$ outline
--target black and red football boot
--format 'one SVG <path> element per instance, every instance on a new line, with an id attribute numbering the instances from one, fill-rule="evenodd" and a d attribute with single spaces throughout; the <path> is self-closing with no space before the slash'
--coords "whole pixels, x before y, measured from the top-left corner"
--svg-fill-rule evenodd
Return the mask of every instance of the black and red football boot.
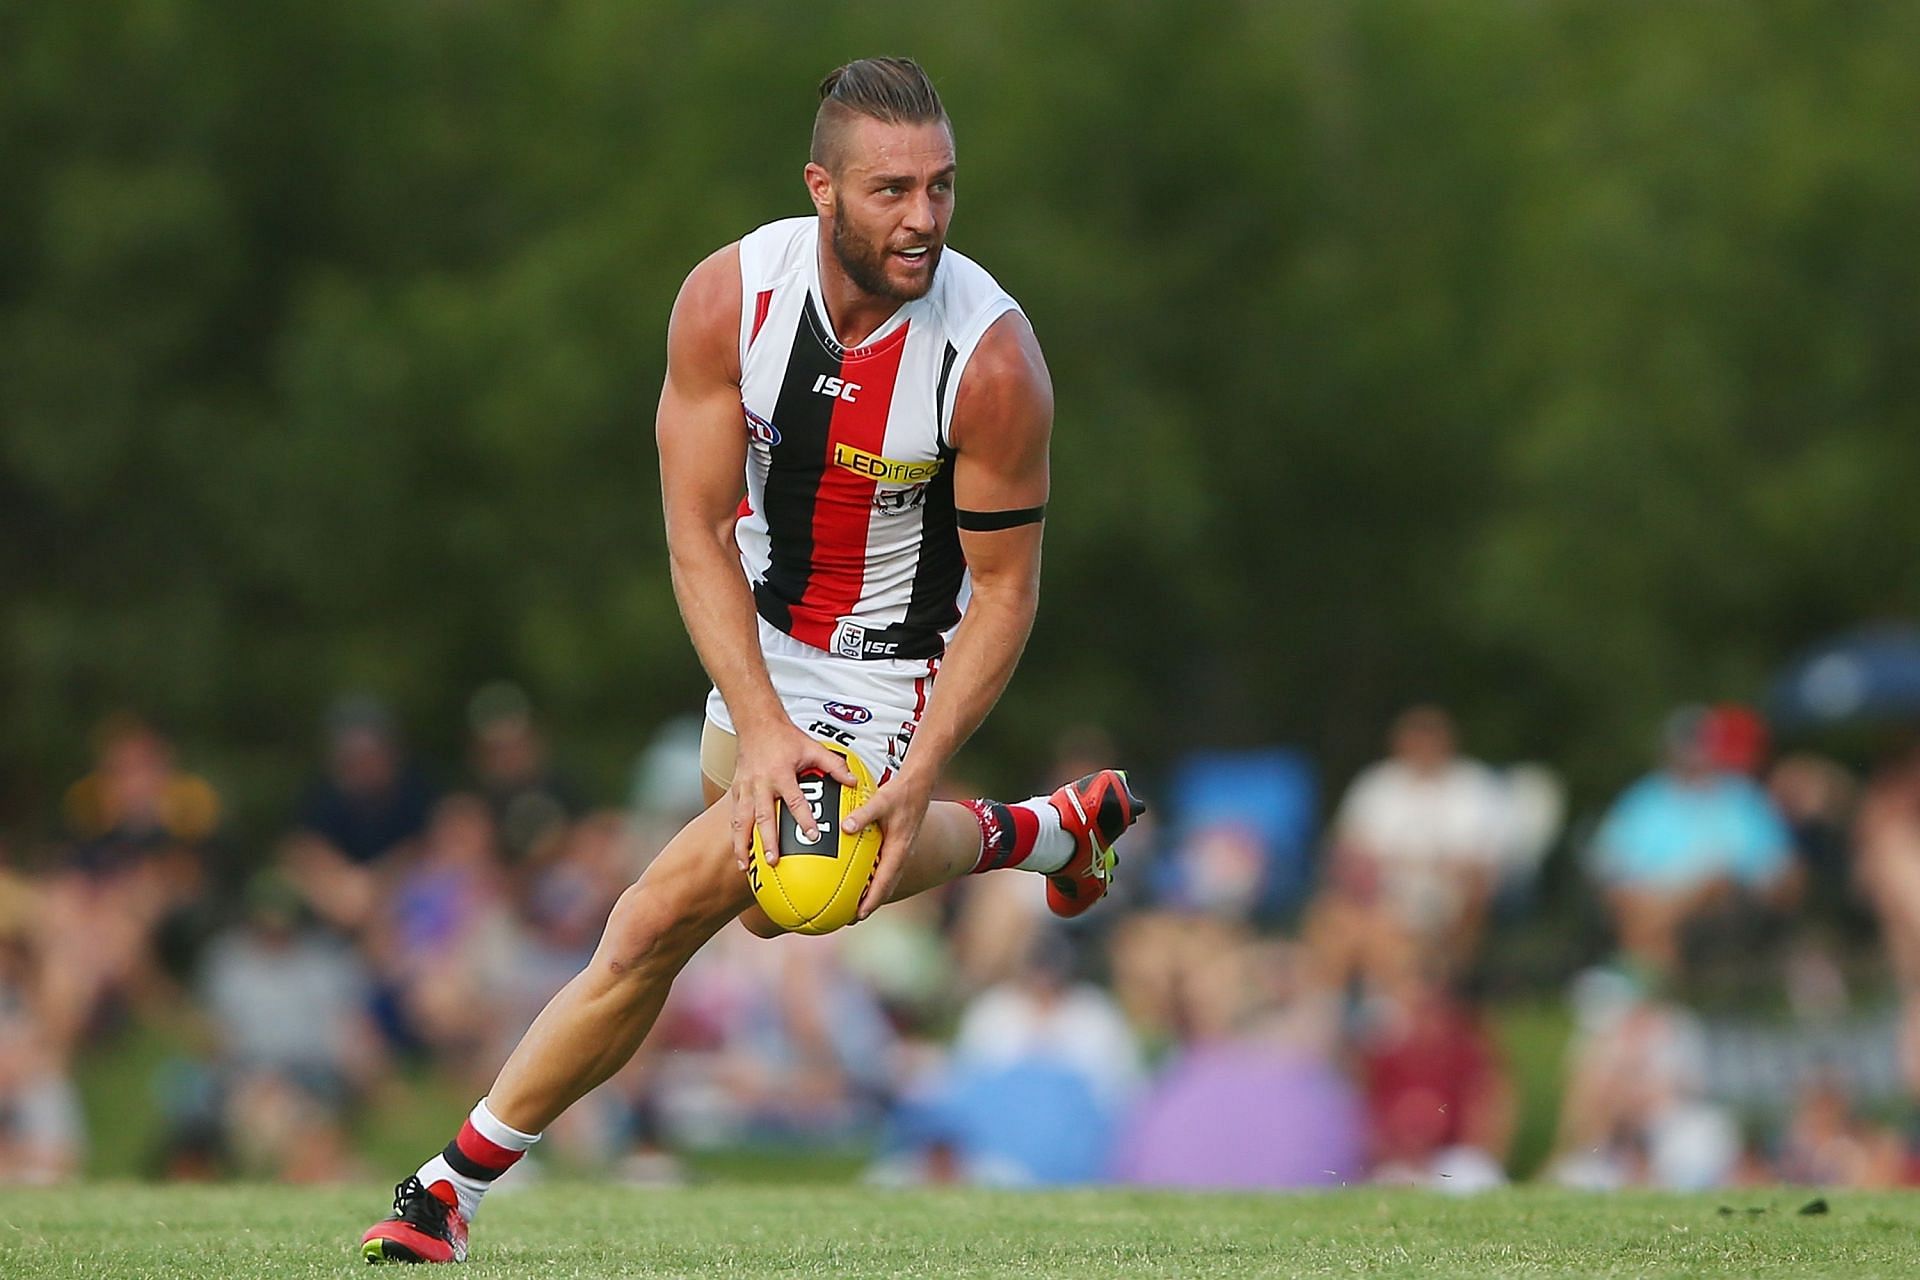
<path id="1" fill-rule="evenodd" d="M 415 1175 L 396 1185 L 393 1214 L 372 1226 L 362 1237 L 362 1253 L 367 1262 L 437 1263 L 464 1262 L 468 1252 L 468 1227 L 458 1208 L 457 1196 L 451 1184 L 442 1180 L 426 1188 Z"/>
<path id="2" fill-rule="evenodd" d="M 1146 804 L 1131 790 L 1125 770 L 1104 769 L 1057 789 L 1049 798 L 1076 847 L 1072 858 L 1059 872 L 1046 874 L 1048 908 L 1059 917 L 1079 916 L 1106 894 L 1118 859 L 1112 845 L 1146 810 Z"/>

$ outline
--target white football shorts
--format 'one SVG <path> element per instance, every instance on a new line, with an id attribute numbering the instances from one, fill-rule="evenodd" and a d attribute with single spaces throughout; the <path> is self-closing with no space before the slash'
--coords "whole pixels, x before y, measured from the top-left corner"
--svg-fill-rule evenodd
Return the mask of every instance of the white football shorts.
<path id="1" fill-rule="evenodd" d="M 804 644 L 758 618 L 759 639 L 771 681 L 793 724 L 817 738 L 837 742 L 855 752 L 880 782 L 900 767 L 925 708 L 939 664 L 938 659 L 850 659 Z M 731 735 L 737 732 L 721 694 L 716 687 L 708 696 L 705 714 L 710 724 Z"/>

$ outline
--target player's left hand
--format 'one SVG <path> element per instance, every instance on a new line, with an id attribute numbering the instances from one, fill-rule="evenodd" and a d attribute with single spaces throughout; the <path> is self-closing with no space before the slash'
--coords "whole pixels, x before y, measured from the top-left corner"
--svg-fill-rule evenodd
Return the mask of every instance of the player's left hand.
<path id="1" fill-rule="evenodd" d="M 932 781 L 903 771 L 879 787 L 868 801 L 848 816 L 844 824 L 845 832 L 856 833 L 872 823 L 880 824 L 883 838 L 874 873 L 857 909 L 855 920 L 864 920 L 879 906 L 888 901 L 902 873 L 908 853 L 924 820 L 931 801 Z"/>

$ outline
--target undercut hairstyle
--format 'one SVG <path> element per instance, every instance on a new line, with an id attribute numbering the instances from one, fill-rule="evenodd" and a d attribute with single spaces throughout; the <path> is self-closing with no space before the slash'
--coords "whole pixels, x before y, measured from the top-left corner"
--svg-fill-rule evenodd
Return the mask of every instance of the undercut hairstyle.
<path id="1" fill-rule="evenodd" d="M 810 160 L 836 173 L 843 157 L 841 143 L 848 125 L 862 116 L 889 124 L 943 123 L 952 128 L 939 95 L 924 70 L 910 58 L 881 57 L 855 60 L 830 72 L 819 85 L 820 102 L 811 137 Z"/>

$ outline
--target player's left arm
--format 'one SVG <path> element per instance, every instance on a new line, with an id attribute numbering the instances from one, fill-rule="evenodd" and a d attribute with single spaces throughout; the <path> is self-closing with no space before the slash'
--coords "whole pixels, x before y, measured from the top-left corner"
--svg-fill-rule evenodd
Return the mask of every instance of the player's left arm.
<path id="1" fill-rule="evenodd" d="M 849 830 L 878 820 L 884 832 L 878 867 L 858 910 L 861 919 L 889 898 L 926 813 L 936 781 L 956 751 L 979 726 L 1007 686 L 1025 646 L 1037 610 L 1044 506 L 1049 492 L 1049 444 L 1053 412 L 1052 385 L 1034 333 L 1023 315 L 1009 311 L 991 326 L 967 364 L 947 433 L 954 451 L 954 496 L 961 546 L 972 581 L 972 597 L 940 668 L 939 676 L 902 769 L 848 820 Z"/>

